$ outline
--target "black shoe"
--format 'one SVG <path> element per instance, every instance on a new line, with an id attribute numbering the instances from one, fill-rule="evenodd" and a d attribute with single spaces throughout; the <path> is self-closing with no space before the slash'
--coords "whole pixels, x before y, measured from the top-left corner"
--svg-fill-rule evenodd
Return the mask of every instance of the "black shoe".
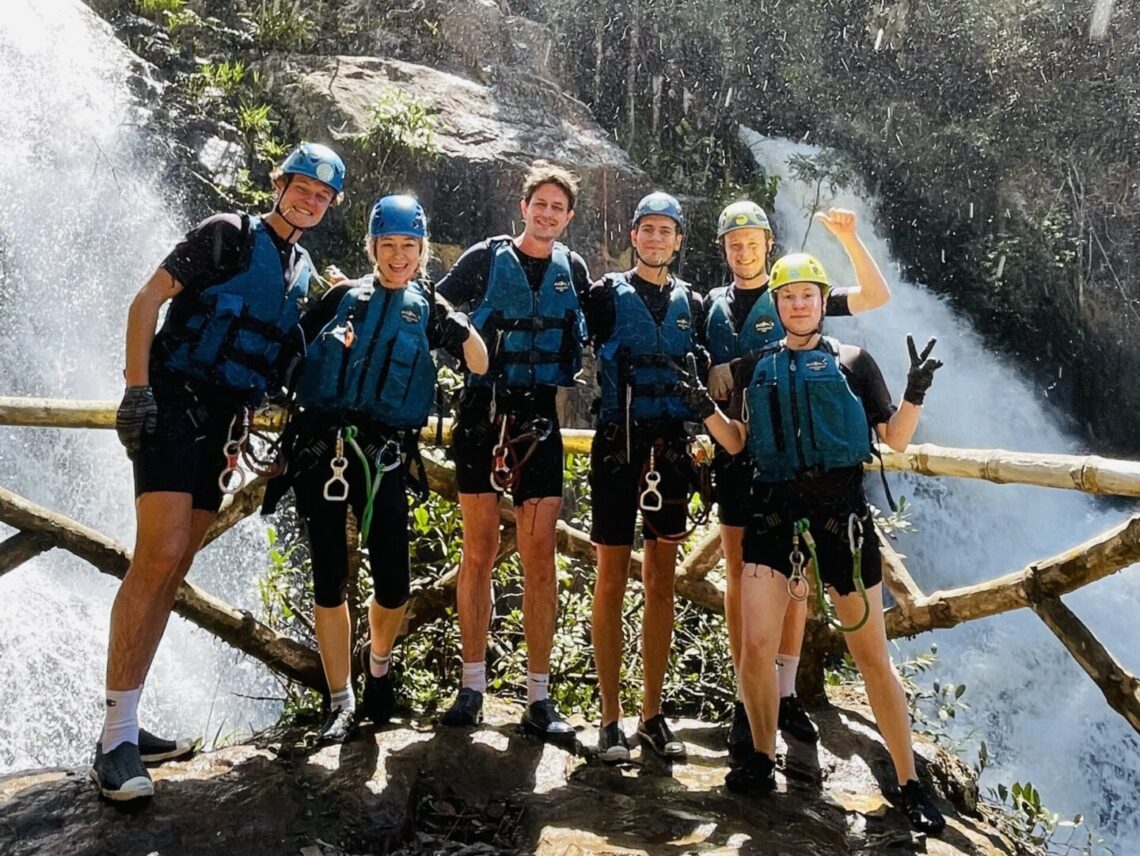
<path id="1" fill-rule="evenodd" d="M 90 771 L 91 778 L 95 781 L 103 797 L 115 801 L 126 801 L 152 797 L 154 793 L 154 785 L 140 757 L 138 745 L 133 743 L 121 743 L 116 748 L 105 754 L 101 751 L 101 745 L 97 744 L 94 761 Z"/>
<path id="2" fill-rule="evenodd" d="M 781 698 L 779 703 L 778 722 L 779 729 L 786 732 L 800 741 L 809 744 L 814 744 L 818 742 L 818 731 L 795 696 L 791 695 Z"/>
<path id="3" fill-rule="evenodd" d="M 373 677 L 369 667 L 369 649 L 365 648 L 362 654 L 364 677 L 364 691 L 361 705 L 363 716 L 377 726 L 387 724 L 396 710 L 395 681 L 391 670 L 379 678 Z"/>
<path id="4" fill-rule="evenodd" d="M 598 754 L 599 759 L 607 763 L 616 763 L 628 761 L 630 757 L 629 745 L 619 720 L 616 720 L 610 724 L 602 726 L 599 731 Z"/>
<path id="5" fill-rule="evenodd" d="M 734 793 L 749 794 L 762 794 L 776 790 L 775 765 L 768 755 L 754 750 L 726 775 L 725 784 L 728 790 Z"/>
<path id="6" fill-rule="evenodd" d="M 663 714 L 659 714 L 646 721 L 639 720 L 637 733 L 640 738 L 647 743 L 659 756 L 670 759 L 680 758 L 686 756 L 686 749 L 684 743 L 676 738 L 669 728 Z"/>
<path id="7" fill-rule="evenodd" d="M 738 700 L 734 703 L 733 718 L 727 741 L 729 752 L 729 766 L 734 767 L 746 760 L 754 749 L 750 725 L 745 708 L 742 702 Z"/>
<path id="8" fill-rule="evenodd" d="M 355 711 L 345 708 L 338 708 L 331 711 L 326 718 L 316 739 L 316 745 L 344 744 L 353 738 L 357 732 Z"/>
<path id="9" fill-rule="evenodd" d="M 155 764 L 189 755 L 194 751 L 194 743 L 188 739 L 170 740 L 156 736 L 145 730 L 140 728 L 138 747 L 141 759 L 144 763 Z"/>
<path id="10" fill-rule="evenodd" d="M 918 780 L 910 780 L 900 788 L 898 803 L 905 812 L 912 828 L 916 831 L 932 835 L 939 835 L 945 827 L 944 817 L 935 805 L 923 786 Z"/>
<path id="11" fill-rule="evenodd" d="M 460 689 L 456 699 L 449 708 L 439 719 L 440 724 L 447 726 L 473 726 L 482 722 L 483 717 L 482 713 L 483 693 L 470 688 L 465 687 Z"/>
<path id="12" fill-rule="evenodd" d="M 558 712 L 550 698 L 537 701 L 529 705 L 522 715 L 521 724 L 525 731 L 548 740 L 557 741 L 569 741 L 575 738 L 575 730 Z"/>

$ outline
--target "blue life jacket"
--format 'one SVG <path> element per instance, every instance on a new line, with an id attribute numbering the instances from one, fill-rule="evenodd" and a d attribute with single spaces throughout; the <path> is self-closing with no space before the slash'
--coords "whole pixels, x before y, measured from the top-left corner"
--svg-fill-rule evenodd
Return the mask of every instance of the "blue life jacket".
<path id="1" fill-rule="evenodd" d="M 838 343 L 830 339 L 821 339 L 820 347 L 806 351 L 792 351 L 782 341 L 760 356 L 745 394 L 746 420 L 749 425 L 748 448 L 755 461 L 757 480 L 761 482 L 788 481 L 805 472 L 857 466 L 871 460 L 870 432 L 863 404 L 850 388 L 838 361 Z"/>
<path id="2" fill-rule="evenodd" d="M 771 291 L 765 287 L 763 292 L 756 300 L 738 334 L 734 323 L 730 306 L 727 297 L 730 286 L 716 289 L 710 292 L 706 331 L 707 344 L 713 364 L 719 365 L 761 350 L 784 336 L 784 329 L 775 306 Z"/>
<path id="3" fill-rule="evenodd" d="M 629 403 L 629 416 L 635 420 L 671 419 L 693 421 L 696 417 L 678 394 L 678 369 L 684 366 L 686 355 L 695 350 L 687 283 L 674 279 L 665 318 L 659 326 L 630 281 L 627 272 L 606 277 L 614 293 L 614 326 L 610 337 L 598 350 L 598 373 L 601 389 L 600 420 L 606 422 L 623 422 L 626 417 L 627 395 L 631 396 Z"/>
<path id="4" fill-rule="evenodd" d="M 313 263 L 302 248 L 290 282 L 284 282 L 280 256 L 267 227 L 258 216 L 245 219 L 250 233 L 248 266 L 227 281 L 206 288 L 196 296 L 183 291 L 175 299 L 155 342 L 166 349 L 165 368 L 186 376 L 259 398 L 279 379 L 279 361 L 284 343 L 292 335 L 300 336 L 298 325 L 302 303 L 306 297 Z"/>
<path id="5" fill-rule="evenodd" d="M 494 383 L 504 387 L 572 386 L 581 361 L 582 344 L 586 335 L 584 318 L 573 281 L 568 248 L 555 242 L 549 264 L 538 290 L 532 288 L 509 239 L 491 242 L 492 261 L 484 299 L 471 315 L 471 320 L 486 343 L 490 358 L 490 370 L 484 375 L 468 375 L 468 383 L 473 386 L 488 386 Z"/>
<path id="6" fill-rule="evenodd" d="M 403 288 L 391 289 L 375 286 L 371 275 L 360 280 L 341 300 L 335 317 L 324 326 L 306 352 L 296 393 L 297 402 L 302 408 L 348 419 L 361 416 L 374 423 L 393 428 L 419 428 L 426 422 L 433 398 L 437 372 L 431 356 L 427 332 L 431 306 L 426 290 L 416 281 Z"/>

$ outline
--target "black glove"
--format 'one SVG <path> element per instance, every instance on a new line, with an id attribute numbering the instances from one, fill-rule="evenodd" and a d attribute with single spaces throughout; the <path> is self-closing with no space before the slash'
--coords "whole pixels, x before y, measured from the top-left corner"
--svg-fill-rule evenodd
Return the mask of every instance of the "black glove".
<path id="1" fill-rule="evenodd" d="M 934 372 L 944 364 L 940 361 L 935 359 L 927 359 L 936 342 L 935 338 L 930 339 L 921 353 L 917 352 L 912 336 L 908 334 L 907 339 L 910 361 L 910 367 L 907 378 L 907 385 L 902 399 L 918 406 L 923 406 L 925 395 L 932 384 Z"/>
<path id="2" fill-rule="evenodd" d="M 461 348 L 468 338 L 471 331 L 471 324 L 469 319 L 464 313 L 452 310 L 448 312 L 441 324 L 441 347 L 449 351 Z"/>
<path id="3" fill-rule="evenodd" d="M 150 385 L 127 387 L 122 400 L 117 410 L 115 426 L 120 441 L 126 449 L 128 457 L 133 458 L 141 450 L 144 437 L 153 434 L 157 427 L 158 407 Z"/>
<path id="4" fill-rule="evenodd" d="M 706 388 L 701 381 L 698 372 L 697 357 L 691 353 L 686 356 L 687 370 L 678 371 L 680 397 L 702 422 L 716 411 L 716 405 Z"/>

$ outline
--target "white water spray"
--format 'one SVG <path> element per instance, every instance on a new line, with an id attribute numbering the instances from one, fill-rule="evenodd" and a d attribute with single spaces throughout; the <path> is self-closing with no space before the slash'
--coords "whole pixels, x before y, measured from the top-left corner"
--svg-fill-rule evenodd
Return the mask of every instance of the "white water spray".
<path id="1" fill-rule="evenodd" d="M 162 169 L 141 154 L 146 114 L 127 88 L 130 69 L 138 64 L 103 22 L 76 0 L 7 0 L 0 22 L 0 75 L 6 87 L 0 98 L 0 189 L 0 321 L 6 334 L 0 340 L 1 394 L 115 399 L 122 392 L 123 334 L 128 302 L 185 228 L 153 182 Z M 0 773 L 29 767 L 79 763 L 89 759 L 102 721 L 102 688 L 110 607 L 117 582 L 57 549 L 0 577 L 0 655 L 5 679 L 0 690 Z M 274 721 L 279 705 L 236 697 L 276 695 L 276 685 L 265 669 L 175 616 L 157 655 L 141 701 L 142 724 L 161 733 L 215 738 Z M 112 432 L 0 428 L 0 484 L 131 545 L 134 525 L 130 467 Z M 201 555 L 189 579 L 239 606 L 256 609 L 253 579 L 264 563 L 262 528 L 253 521 Z M 0 525 L 0 539 L 13 533 Z"/>
<path id="2" fill-rule="evenodd" d="M 1140 740 L 1037 617 L 1024 610 L 925 635 L 902 646 L 905 652 L 918 653 L 937 641 L 943 679 L 965 684 L 972 711 L 957 727 L 986 741 L 993 761 L 981 784 L 1033 782 L 1050 808 L 1069 816 L 1081 812 L 1095 829 L 1121 843 L 1140 835 Z M 879 364 L 897 401 L 909 366 L 904 336 L 912 332 L 919 347 L 930 335 L 939 338 L 933 355 L 945 362 L 928 396 L 915 441 L 970 448 L 1002 448 L 1033 452 L 1080 453 L 1077 442 L 1058 427 L 1042 391 L 1023 379 L 1014 367 L 985 347 L 977 333 L 947 302 L 900 277 L 885 240 L 877 234 L 873 203 L 865 192 L 850 190 L 823 202 L 856 211 L 861 236 L 889 281 L 893 297 L 886 307 L 857 317 L 829 319 L 826 331 L 842 340 L 865 346 Z M 1104 503 L 1074 492 L 965 480 L 888 474 L 894 491 L 912 501 L 917 532 L 899 539 L 909 569 L 926 592 L 968 584 L 1019 569 L 1031 561 L 1052 555 L 1116 524 L 1122 515 Z M 1135 618 L 1140 610 L 1140 567 L 1133 567 L 1066 597 L 1065 601 L 1131 672 L 1140 667 Z M 740 136 L 767 174 L 781 176 L 774 215 L 778 242 L 788 251 L 800 248 L 816 188 L 794 178 L 787 162 L 794 155 L 816 156 L 820 149 L 762 136 L 745 127 Z M 852 268 L 839 244 L 818 224 L 810 230 L 805 250 L 820 258 L 835 284 L 852 284 Z M 878 477 L 867 480 L 875 491 Z"/>

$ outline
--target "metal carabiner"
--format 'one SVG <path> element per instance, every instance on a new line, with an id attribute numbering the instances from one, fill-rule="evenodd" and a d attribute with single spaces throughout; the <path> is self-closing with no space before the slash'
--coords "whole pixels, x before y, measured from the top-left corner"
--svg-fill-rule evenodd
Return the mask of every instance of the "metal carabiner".
<path id="1" fill-rule="evenodd" d="M 789 555 L 792 571 L 787 583 L 788 594 L 795 602 L 802 602 L 807 599 L 810 589 L 807 579 L 803 572 L 805 561 L 805 556 L 799 548 L 799 535 L 793 534 L 793 549 Z"/>
<path id="2" fill-rule="evenodd" d="M 223 446 L 223 454 L 226 460 L 226 466 L 218 477 L 218 484 L 221 491 L 225 494 L 235 494 L 243 488 L 246 482 L 246 474 L 240 467 L 240 459 L 242 448 L 249 436 L 249 417 L 248 410 L 243 408 L 241 412 L 242 426 L 242 431 L 237 440 L 233 439 L 233 429 L 237 422 L 240 415 L 235 413 L 231 420 L 227 433 L 227 439 Z M 230 477 L 233 473 L 237 475 L 236 483 L 230 486 Z"/>
<path id="3" fill-rule="evenodd" d="M 848 524 L 848 541 L 852 554 L 861 551 L 863 543 L 863 525 L 861 517 L 853 512 L 849 515 Z"/>
<path id="4" fill-rule="evenodd" d="M 385 444 L 377 453 L 374 463 L 377 471 L 382 473 L 391 471 L 399 467 L 402 462 L 400 451 L 400 445 L 395 440 L 389 439 Z"/>
<path id="5" fill-rule="evenodd" d="M 507 461 L 510 448 L 508 441 L 509 416 L 504 416 L 501 420 L 500 433 L 498 443 L 492 448 L 492 455 L 493 461 L 490 476 L 490 483 L 495 492 L 502 493 L 511 486 L 513 479 L 511 469 Z"/>
<path id="6" fill-rule="evenodd" d="M 325 482 L 323 489 L 323 496 L 326 501 L 341 502 L 346 501 L 349 493 L 349 485 L 344 475 L 348 465 L 348 461 L 344 454 L 344 440 L 342 432 L 338 429 L 336 437 L 335 455 L 330 462 L 330 467 L 333 475 Z"/>
<path id="7" fill-rule="evenodd" d="M 655 467 L 655 451 L 651 446 L 649 457 L 649 468 L 645 476 L 646 487 L 639 496 L 639 506 L 641 510 L 654 512 L 659 511 L 663 508 L 663 498 L 658 486 L 661 476 Z"/>

